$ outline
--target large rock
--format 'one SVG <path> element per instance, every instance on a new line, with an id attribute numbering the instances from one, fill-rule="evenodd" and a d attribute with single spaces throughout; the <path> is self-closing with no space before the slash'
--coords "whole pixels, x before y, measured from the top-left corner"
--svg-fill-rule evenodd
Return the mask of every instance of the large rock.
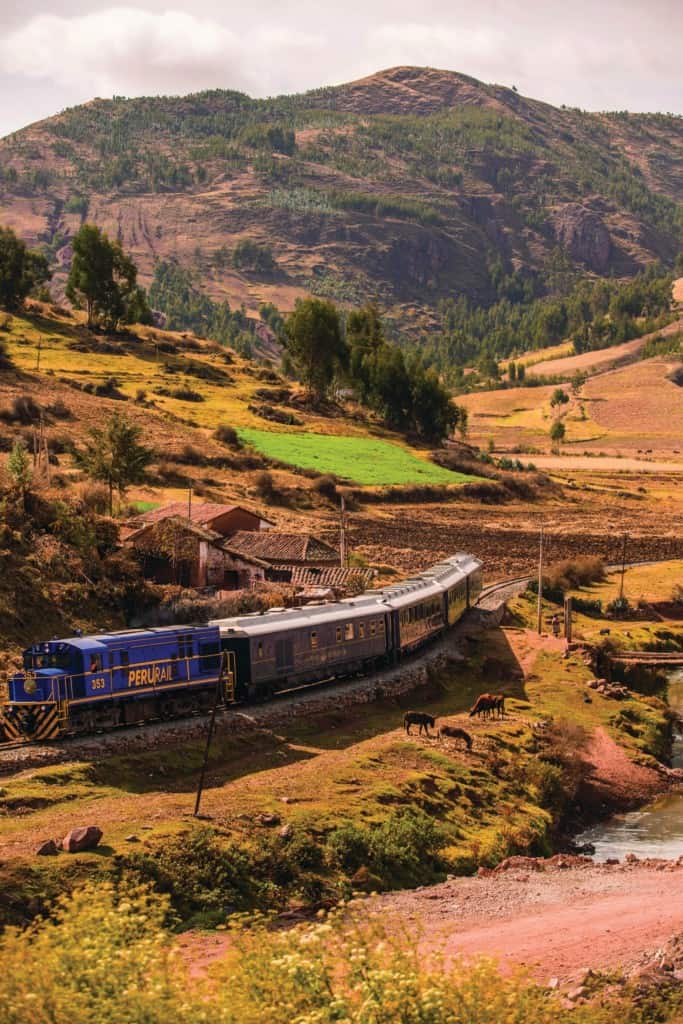
<path id="1" fill-rule="evenodd" d="M 72 853 L 95 849 L 99 844 L 103 834 L 101 830 L 96 826 L 88 826 L 73 829 L 66 835 L 62 841 L 62 849 L 67 852 Z"/>
<path id="2" fill-rule="evenodd" d="M 48 856 L 57 855 L 58 851 L 57 843 L 52 838 L 43 842 L 36 850 L 36 856 Z"/>
<path id="3" fill-rule="evenodd" d="M 609 267 L 612 245 L 609 231 L 599 214 L 577 203 L 568 203 L 554 211 L 553 222 L 556 236 L 559 243 L 574 259 L 583 262 L 587 267 L 603 274 Z"/>

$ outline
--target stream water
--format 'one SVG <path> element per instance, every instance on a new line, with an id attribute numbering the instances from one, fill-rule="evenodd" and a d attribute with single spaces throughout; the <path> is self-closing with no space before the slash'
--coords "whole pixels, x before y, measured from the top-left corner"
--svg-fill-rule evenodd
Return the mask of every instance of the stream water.
<path id="1" fill-rule="evenodd" d="M 591 842 L 595 848 L 594 859 L 600 861 L 610 858 L 622 859 L 629 851 L 642 858 L 647 857 L 676 858 L 683 854 L 683 792 L 664 797 L 641 810 L 616 816 L 585 831 L 576 838 L 577 843 Z M 683 670 L 678 670 L 669 677 L 668 697 L 670 706 L 683 714 Z M 679 734 L 674 741 L 672 766 L 683 767 L 683 735 Z"/>

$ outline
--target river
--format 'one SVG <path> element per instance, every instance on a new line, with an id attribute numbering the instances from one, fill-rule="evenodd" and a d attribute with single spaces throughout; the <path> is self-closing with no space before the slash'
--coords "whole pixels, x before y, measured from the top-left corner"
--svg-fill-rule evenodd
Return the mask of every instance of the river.
<path id="1" fill-rule="evenodd" d="M 610 858 L 622 859 L 630 851 L 641 858 L 648 857 L 675 858 L 683 854 L 683 793 L 676 793 L 665 797 L 641 810 L 616 816 L 585 831 L 576 838 L 577 843 L 591 842 L 595 848 L 594 860 L 601 861 Z M 677 670 L 669 678 L 668 697 L 670 706 L 683 714 L 683 670 Z M 683 767 L 683 735 L 678 734 L 674 742 L 672 762 L 673 767 Z"/>

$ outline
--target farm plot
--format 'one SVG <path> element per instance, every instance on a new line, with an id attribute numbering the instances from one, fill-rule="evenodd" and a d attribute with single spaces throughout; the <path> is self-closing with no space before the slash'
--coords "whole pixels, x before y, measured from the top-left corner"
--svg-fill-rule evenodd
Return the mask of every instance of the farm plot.
<path id="1" fill-rule="evenodd" d="M 659 358 L 655 358 L 601 376 L 587 382 L 583 390 L 591 419 L 609 432 L 610 444 L 622 449 L 650 449 L 654 451 L 673 453 L 674 449 L 683 449 L 683 389 L 668 377 L 679 363 Z"/>
<path id="2" fill-rule="evenodd" d="M 393 443 L 368 438 L 315 434 L 281 433 L 255 429 L 243 429 L 239 431 L 241 439 L 267 456 L 287 464 L 317 471 L 321 474 L 331 474 L 366 486 L 385 486 L 411 484 L 460 484 L 476 480 L 476 477 L 449 471 L 432 463 Z"/>
<path id="3" fill-rule="evenodd" d="M 636 359 L 648 340 L 658 336 L 667 336 L 681 330 L 682 322 L 678 320 L 656 332 L 607 348 L 562 358 L 556 358 L 532 364 L 527 367 L 528 376 L 558 376 L 569 379 L 576 373 L 593 374 L 607 369 L 618 364 Z"/>

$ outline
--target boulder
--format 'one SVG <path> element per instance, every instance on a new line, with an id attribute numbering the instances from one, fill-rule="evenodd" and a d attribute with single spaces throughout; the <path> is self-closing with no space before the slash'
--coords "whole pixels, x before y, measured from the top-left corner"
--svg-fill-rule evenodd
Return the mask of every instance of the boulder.
<path id="1" fill-rule="evenodd" d="M 256 820 L 262 825 L 266 827 L 273 828 L 281 824 L 281 819 L 279 815 L 275 813 L 264 812 L 259 815 Z"/>
<path id="2" fill-rule="evenodd" d="M 48 856 L 57 855 L 58 851 L 57 843 L 52 838 L 43 842 L 36 850 L 36 856 Z"/>
<path id="3" fill-rule="evenodd" d="M 98 846 L 103 835 L 102 831 L 98 826 L 81 827 L 73 829 L 66 835 L 62 841 L 62 849 L 67 852 L 72 853 L 81 852 L 94 849 Z"/>

